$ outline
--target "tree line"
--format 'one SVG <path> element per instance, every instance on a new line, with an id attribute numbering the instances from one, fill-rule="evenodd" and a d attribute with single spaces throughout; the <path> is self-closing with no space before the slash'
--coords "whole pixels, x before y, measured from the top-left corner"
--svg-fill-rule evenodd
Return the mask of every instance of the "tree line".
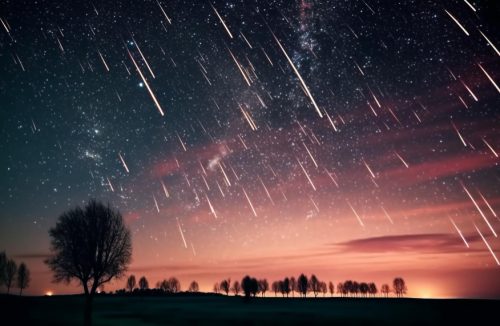
<path id="1" fill-rule="evenodd" d="M 212 289 L 212 293 L 229 295 L 231 293 L 238 297 L 241 294 L 247 297 L 265 296 L 267 292 L 272 291 L 276 297 L 279 293 L 282 297 L 295 297 L 296 294 L 301 297 L 307 297 L 308 293 L 316 297 L 319 295 L 325 296 L 328 294 L 333 297 L 336 294 L 342 297 L 376 297 L 379 293 L 385 297 L 388 297 L 390 293 L 394 293 L 397 297 L 403 297 L 407 291 L 407 287 L 403 278 L 399 277 L 394 278 L 391 286 L 384 284 L 380 287 L 380 292 L 375 282 L 359 282 L 351 280 L 340 282 L 335 286 L 333 282 L 327 282 L 319 280 L 313 273 L 309 279 L 304 273 L 297 277 L 286 277 L 282 280 L 276 280 L 270 285 L 267 279 L 258 279 L 247 275 L 240 281 L 232 281 L 228 278 L 214 284 Z M 148 280 L 143 275 L 137 284 L 135 275 L 130 275 L 127 279 L 125 288 L 116 291 L 117 294 L 132 293 L 160 293 L 173 294 L 181 292 L 181 283 L 177 278 L 173 277 L 157 282 L 155 288 L 150 289 Z M 192 281 L 188 287 L 187 292 L 194 293 L 199 293 L 199 285 L 197 281 Z"/>
<path id="2" fill-rule="evenodd" d="M 18 267 L 14 259 L 8 258 L 5 252 L 0 252 L 0 287 L 5 285 L 6 289 L 6 293 L 9 294 L 12 287 L 17 287 L 19 290 L 19 295 L 22 295 L 22 291 L 28 287 L 31 281 L 30 272 L 26 264 L 23 262 L 21 262 Z"/>

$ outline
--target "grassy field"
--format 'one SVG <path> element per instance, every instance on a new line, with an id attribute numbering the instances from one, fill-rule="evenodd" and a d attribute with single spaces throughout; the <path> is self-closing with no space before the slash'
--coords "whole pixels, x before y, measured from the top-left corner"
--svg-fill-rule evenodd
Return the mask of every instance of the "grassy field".
<path id="1" fill-rule="evenodd" d="M 359 325 L 372 324 L 395 325 L 448 325 L 468 323 L 472 325 L 488 319 L 496 320 L 500 301 L 488 300 L 438 300 L 416 299 L 390 299 L 310 298 L 306 299 L 256 298 L 246 302 L 240 297 L 204 296 L 154 297 L 127 297 L 105 296 L 94 299 L 93 325 L 327 325 Z M 2 325 L 82 325 L 83 296 L 27 297 L 1 296 L 0 301 L 0 315 L 4 321 L 9 318 L 10 322 Z"/>

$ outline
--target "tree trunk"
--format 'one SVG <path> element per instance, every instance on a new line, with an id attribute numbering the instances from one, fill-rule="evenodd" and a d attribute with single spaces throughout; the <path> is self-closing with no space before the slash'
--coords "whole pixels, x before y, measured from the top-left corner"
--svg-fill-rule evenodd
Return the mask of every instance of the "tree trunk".
<path id="1" fill-rule="evenodd" d="M 21 286 L 19 295 L 20 295 L 21 297 L 22 293 L 23 288 Z"/>
<path id="2" fill-rule="evenodd" d="M 85 297 L 84 316 L 84 326 L 91 326 L 92 324 L 92 306 L 93 296 L 91 295 L 86 295 Z"/>

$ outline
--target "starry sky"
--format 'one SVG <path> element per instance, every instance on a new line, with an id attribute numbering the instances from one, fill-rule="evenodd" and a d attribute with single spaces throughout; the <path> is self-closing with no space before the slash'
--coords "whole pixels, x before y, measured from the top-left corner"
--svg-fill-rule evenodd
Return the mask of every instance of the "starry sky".
<path id="1" fill-rule="evenodd" d="M 0 248 L 19 262 L 24 260 L 32 270 L 31 294 L 79 292 L 79 287 L 53 284 L 49 270 L 42 261 L 50 253 L 48 232 L 62 212 L 95 197 L 119 208 L 133 234 L 133 260 L 129 272 L 148 277 L 151 283 L 176 275 L 185 288 L 195 278 L 203 290 L 211 290 L 213 283 L 227 277 L 239 279 L 246 274 L 273 279 L 305 273 L 336 283 L 348 279 L 389 283 L 397 275 L 406 279 L 411 297 L 499 297 L 500 213 L 499 135 L 500 73 L 499 5 L 491 1 L 456 0 L 432 1 L 331 0 L 221 1 L 91 1 L 5 0 L 0 3 Z M 124 287 L 125 279 L 106 285 L 107 290 Z"/>

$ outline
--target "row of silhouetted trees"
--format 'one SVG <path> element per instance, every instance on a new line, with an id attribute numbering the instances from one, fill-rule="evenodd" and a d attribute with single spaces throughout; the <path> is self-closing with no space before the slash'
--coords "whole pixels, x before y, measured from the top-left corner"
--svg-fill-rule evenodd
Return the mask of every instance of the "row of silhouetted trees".
<path id="1" fill-rule="evenodd" d="M 0 286 L 6 286 L 6 292 L 9 293 L 11 288 L 15 287 L 19 288 L 19 294 L 22 295 L 22 291 L 28 287 L 31 279 L 30 276 L 30 272 L 25 263 L 21 262 L 19 267 L 13 259 L 8 258 L 5 252 L 0 252 Z"/>
<path id="2" fill-rule="evenodd" d="M 388 297 L 390 293 L 394 293 L 398 297 L 402 297 L 407 292 L 407 288 L 404 279 L 398 277 L 393 280 L 392 287 L 387 284 L 383 284 L 379 289 L 374 282 L 359 282 L 351 280 L 340 282 L 335 286 L 333 282 L 327 282 L 319 280 L 317 276 L 313 274 L 309 279 L 305 274 L 301 274 L 298 278 L 292 277 L 287 277 L 282 280 L 273 281 L 270 285 L 267 279 L 257 279 L 246 275 L 241 282 L 236 281 L 232 282 L 230 278 L 221 281 L 214 284 L 213 289 L 213 293 L 229 295 L 231 293 L 237 296 L 241 293 L 248 297 L 260 295 L 265 296 L 267 292 L 272 291 L 276 297 L 279 293 L 284 297 L 293 297 L 297 295 L 305 298 L 309 292 L 316 297 L 319 295 L 325 296 L 328 294 L 333 297 L 336 294 L 343 297 L 351 296 L 358 297 L 374 297 L 378 294 Z M 179 280 L 174 277 L 156 282 L 156 288 L 150 290 L 148 280 L 143 275 L 137 283 L 135 275 L 130 275 L 127 280 L 125 289 L 117 292 L 120 293 L 135 293 L 148 292 L 177 293 L 181 291 L 181 285 Z M 192 281 L 189 286 L 187 292 L 195 293 L 199 292 L 199 285 L 196 281 Z"/>

